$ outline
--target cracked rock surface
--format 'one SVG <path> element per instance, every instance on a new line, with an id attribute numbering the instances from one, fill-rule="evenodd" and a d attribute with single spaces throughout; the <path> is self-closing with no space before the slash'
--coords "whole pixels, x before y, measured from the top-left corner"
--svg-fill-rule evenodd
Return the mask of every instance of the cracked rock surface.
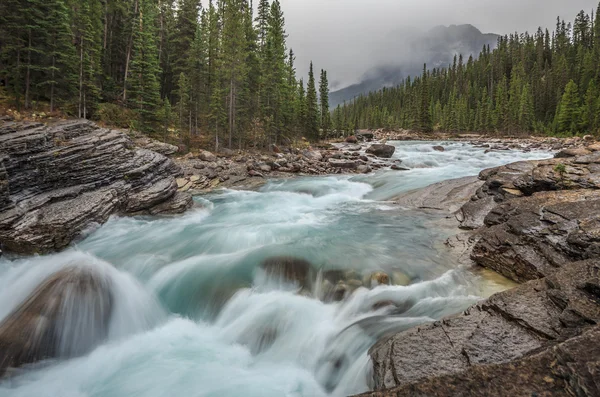
<path id="1" fill-rule="evenodd" d="M 137 148 L 123 132 L 101 128 L 86 120 L 72 120 L 52 124 L 8 122 L 0 123 L 0 242 L 5 250 L 25 254 L 50 252 L 64 248 L 91 226 L 104 223 L 113 214 L 150 214 L 183 212 L 192 205 L 191 196 L 184 193 L 177 193 L 176 177 L 182 173 L 180 167 L 163 155 L 147 149 Z"/>

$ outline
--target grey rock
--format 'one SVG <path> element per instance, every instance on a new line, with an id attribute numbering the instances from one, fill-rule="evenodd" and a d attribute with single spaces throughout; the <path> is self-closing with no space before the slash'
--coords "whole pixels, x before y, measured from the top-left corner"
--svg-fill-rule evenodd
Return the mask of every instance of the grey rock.
<path id="1" fill-rule="evenodd" d="M 371 173 L 372 171 L 371 167 L 367 165 L 360 165 L 357 167 L 357 171 L 360 173 L 365 174 Z"/>
<path id="2" fill-rule="evenodd" d="M 366 153 L 372 154 L 378 157 L 383 158 L 391 158 L 395 152 L 395 147 L 390 145 L 380 144 L 376 144 L 371 146 L 366 150 Z"/>
<path id="3" fill-rule="evenodd" d="M 328 164 L 333 167 L 337 168 L 350 169 L 355 169 L 357 168 L 357 164 L 355 160 L 337 159 L 331 158 L 328 160 Z"/>
<path id="4" fill-rule="evenodd" d="M 105 129 L 85 120 L 73 120 L 47 125 L 39 123 L 5 123 L 0 126 L 0 241 L 8 251 L 23 253 L 41 253 L 59 250 L 65 247 L 91 225 L 104 223 L 111 214 L 152 213 L 152 208 L 172 199 L 177 191 L 176 177 L 182 174 L 180 167 L 161 154 L 145 149 L 135 148 L 134 144 L 123 132 Z M 188 209 L 192 203 L 191 196 L 178 196 L 178 204 L 172 210 L 181 213 L 183 197 Z"/>
<path id="5" fill-rule="evenodd" d="M 469 379 L 481 366 L 494 365 L 503 365 L 528 357 L 533 357 L 542 350 L 549 349 L 564 341 L 574 340 L 589 331 L 598 329 L 597 323 L 600 319 L 600 305 L 598 293 L 594 286 L 600 287 L 597 275 L 600 268 L 593 260 L 573 264 L 567 268 L 561 269 L 544 280 L 534 280 L 515 289 L 495 295 L 486 301 L 471 307 L 464 314 L 406 331 L 378 343 L 370 350 L 374 366 L 375 390 L 382 390 L 412 384 L 427 385 L 431 378 L 453 375 L 444 379 Z M 529 370 L 525 369 L 520 373 L 526 377 Z M 544 368 L 550 372 L 549 361 Z M 594 296 L 589 290 L 596 291 Z"/>

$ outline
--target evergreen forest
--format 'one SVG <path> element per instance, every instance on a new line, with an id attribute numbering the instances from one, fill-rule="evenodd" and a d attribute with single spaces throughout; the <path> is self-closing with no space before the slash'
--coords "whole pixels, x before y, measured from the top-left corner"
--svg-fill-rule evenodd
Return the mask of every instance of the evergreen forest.
<path id="1" fill-rule="evenodd" d="M 137 129 L 150 134 L 188 144 L 196 141 L 216 148 L 246 148 L 292 141 L 302 137 L 316 141 L 327 135 L 331 127 L 327 71 L 322 70 L 317 77 L 311 65 L 307 82 L 296 76 L 294 51 L 287 47 L 284 15 L 279 0 L 261 0 L 253 5 L 251 0 L 209 0 L 201 4 L 200 0 L 3 0 L 0 4 L 0 99 L 18 111 L 59 112 L 63 115 L 98 120 L 109 125 Z"/>
<path id="2" fill-rule="evenodd" d="M 421 75 L 406 79 L 400 85 L 363 95 L 335 109 L 332 116 L 333 128 L 339 131 L 352 131 L 356 129 L 408 129 L 420 131 L 479 132 L 510 134 L 539 133 L 566 136 L 581 134 L 598 134 L 600 129 L 600 4 L 596 13 L 579 12 L 572 24 L 558 18 L 554 32 L 540 29 L 534 34 L 513 34 L 500 37 L 496 49 L 484 47 L 478 57 L 457 56 L 449 67 L 429 69 L 425 66 Z"/>

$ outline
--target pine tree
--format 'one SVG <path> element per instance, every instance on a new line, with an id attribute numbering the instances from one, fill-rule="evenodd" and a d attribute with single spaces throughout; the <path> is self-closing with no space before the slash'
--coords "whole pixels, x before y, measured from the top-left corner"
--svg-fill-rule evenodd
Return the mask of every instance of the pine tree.
<path id="1" fill-rule="evenodd" d="M 428 83 L 427 68 L 425 64 L 423 70 L 420 82 L 419 105 L 418 116 L 418 120 L 416 124 L 416 127 L 419 131 L 426 132 L 432 131 L 432 123 L 430 109 L 430 99 Z"/>
<path id="2" fill-rule="evenodd" d="M 152 131 L 157 121 L 156 113 L 161 107 L 160 93 L 160 87 L 158 79 L 160 75 L 160 70 L 158 62 L 158 50 L 156 44 L 157 36 L 155 30 L 156 6 L 152 0 L 140 0 L 139 12 L 135 20 L 131 67 L 128 80 L 130 96 L 129 101 L 131 107 L 138 113 L 138 123 L 137 128 L 148 131 Z"/>
<path id="3" fill-rule="evenodd" d="M 189 141 L 189 137 L 191 130 L 190 126 L 191 122 L 191 114 L 190 103 L 191 105 L 190 97 L 191 87 L 190 82 L 188 78 L 184 73 L 180 73 L 179 78 L 177 83 L 178 89 L 177 98 L 178 96 L 178 101 L 177 105 L 179 126 L 181 133 L 185 132 L 186 140 Z"/>
<path id="4" fill-rule="evenodd" d="M 303 79 L 300 79 L 298 86 L 297 107 L 296 111 L 297 117 L 297 130 L 299 135 L 306 135 L 307 112 L 306 91 L 305 91 Z"/>
<path id="5" fill-rule="evenodd" d="M 282 110 L 282 106 L 286 90 L 286 41 L 285 23 L 279 0 L 274 0 L 271 6 L 268 22 L 266 41 L 262 66 L 262 82 L 261 97 L 264 120 L 268 120 L 267 127 L 267 132 L 270 141 L 274 140 L 276 144 L 279 140 L 283 125 L 284 116 Z"/>
<path id="6" fill-rule="evenodd" d="M 310 139 L 317 141 L 320 139 L 319 132 L 319 119 L 317 99 L 317 94 L 315 84 L 315 80 L 313 68 L 313 64 L 311 61 L 309 72 L 309 76 L 306 97 L 306 120 L 305 129 L 306 133 Z"/>
<path id="7" fill-rule="evenodd" d="M 101 69 L 101 53 L 102 47 L 100 38 L 102 30 L 101 20 L 102 10 L 101 12 L 100 3 L 96 0 L 83 0 L 76 3 L 74 10 L 74 31 L 77 55 L 79 59 L 78 65 L 78 117 L 83 118 L 88 118 L 93 112 L 100 98 L 101 92 L 99 84 Z"/>
<path id="8" fill-rule="evenodd" d="M 520 100 L 519 111 L 519 118 L 518 120 L 520 129 L 529 132 L 533 130 L 535 117 L 534 112 L 533 98 L 529 84 L 528 84 L 523 88 Z"/>
<path id="9" fill-rule="evenodd" d="M 576 134 L 578 130 L 580 112 L 579 95 L 577 84 L 572 79 L 566 87 L 558 108 L 556 124 L 557 124 L 557 131 L 561 133 L 569 132 Z"/>
<path id="10" fill-rule="evenodd" d="M 53 112 L 57 103 L 67 101 L 71 95 L 76 92 L 77 79 L 76 70 L 77 56 L 76 58 L 75 48 L 72 44 L 71 24 L 72 15 L 64 0 L 55 0 L 49 4 L 48 11 L 46 15 L 46 33 L 48 40 L 46 44 L 48 49 L 46 53 L 46 79 L 40 83 L 40 86 L 45 86 L 49 87 L 50 112 Z"/>
<path id="11" fill-rule="evenodd" d="M 581 113 L 581 122 L 580 129 L 585 132 L 594 133 L 598 133 L 598 123 L 600 120 L 600 93 L 594 79 L 589 84 L 585 97 Z"/>
<path id="12" fill-rule="evenodd" d="M 172 40 L 173 52 L 171 62 L 174 76 L 178 76 L 182 73 L 190 74 L 189 71 L 190 59 L 192 46 L 197 34 L 198 28 L 198 23 L 201 6 L 200 5 L 200 0 L 177 0 L 178 6 L 174 30 L 175 30 Z"/>
<path id="13" fill-rule="evenodd" d="M 241 89 L 241 85 L 246 77 L 246 36 L 244 18 L 244 10 L 245 0 L 223 0 L 224 16 L 224 22 L 222 44 L 223 64 L 223 78 L 227 81 L 226 94 L 227 92 L 229 134 L 228 141 L 229 149 L 233 144 L 233 137 L 236 132 L 236 123 L 239 111 L 238 106 L 238 97 Z"/>
<path id="14" fill-rule="evenodd" d="M 328 137 L 331 127 L 331 117 L 329 109 L 329 85 L 327 76 L 327 72 L 325 70 L 321 70 L 319 85 L 320 111 L 320 125 L 323 132 L 323 137 Z"/>

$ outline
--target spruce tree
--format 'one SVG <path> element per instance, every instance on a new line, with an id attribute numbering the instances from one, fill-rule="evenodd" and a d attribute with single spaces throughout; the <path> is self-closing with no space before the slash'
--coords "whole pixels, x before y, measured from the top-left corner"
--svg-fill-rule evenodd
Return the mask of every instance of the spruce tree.
<path id="1" fill-rule="evenodd" d="M 313 67 L 313 63 L 311 61 L 309 72 L 308 84 L 306 92 L 306 119 L 305 130 L 308 137 L 312 140 L 317 141 L 320 139 L 319 132 L 319 117 L 317 97 Z"/>
<path id="2" fill-rule="evenodd" d="M 244 5 L 246 0 L 223 0 L 224 16 L 224 20 L 222 44 L 222 55 L 223 77 L 227 83 L 226 90 L 228 109 L 228 145 L 230 149 L 233 144 L 233 137 L 236 132 L 236 124 L 239 112 L 238 101 L 242 83 L 246 77 L 246 52 L 247 45 L 246 41 Z"/>
<path id="3" fill-rule="evenodd" d="M 570 80 L 566 87 L 558 108 L 556 121 L 557 127 L 557 131 L 561 133 L 569 132 L 575 134 L 578 132 L 580 112 L 579 94 L 577 84 L 572 80 Z"/>
<path id="4" fill-rule="evenodd" d="M 320 111 L 320 125 L 323 132 L 323 137 L 328 137 L 331 127 L 331 117 L 329 109 L 329 85 L 327 76 L 327 72 L 325 70 L 321 70 L 319 85 Z"/>
<path id="5" fill-rule="evenodd" d="M 55 0 L 51 2 L 46 15 L 46 35 L 48 40 L 46 44 L 48 49 L 46 53 L 46 78 L 40 84 L 40 86 L 47 86 L 49 91 L 48 95 L 50 103 L 50 112 L 54 111 L 56 104 L 62 102 L 67 102 L 76 91 L 77 81 L 76 68 L 77 70 L 77 59 L 74 46 L 72 44 L 71 22 L 72 18 L 71 12 L 64 0 Z"/>
<path id="6" fill-rule="evenodd" d="M 158 121 L 156 115 L 161 106 L 159 81 L 160 71 L 158 60 L 158 50 L 156 44 L 155 20 L 157 13 L 155 2 L 151 0 L 140 0 L 139 12 L 135 20 L 133 40 L 132 59 L 128 81 L 130 94 L 129 101 L 131 108 L 135 110 L 138 116 L 138 123 L 137 128 L 148 131 L 152 131 Z"/>
<path id="7" fill-rule="evenodd" d="M 432 131 L 432 123 L 430 109 L 430 102 L 429 87 L 426 64 L 424 66 L 423 71 L 420 82 L 419 103 L 418 120 L 416 124 L 418 130 L 424 132 L 428 132 Z"/>
<path id="8" fill-rule="evenodd" d="M 78 2 L 74 10 L 74 32 L 78 62 L 78 107 L 78 117 L 83 118 L 87 118 L 92 115 L 99 101 L 101 93 L 101 89 L 99 84 L 101 72 L 102 30 L 102 14 L 100 2 L 96 0 L 83 0 Z"/>

